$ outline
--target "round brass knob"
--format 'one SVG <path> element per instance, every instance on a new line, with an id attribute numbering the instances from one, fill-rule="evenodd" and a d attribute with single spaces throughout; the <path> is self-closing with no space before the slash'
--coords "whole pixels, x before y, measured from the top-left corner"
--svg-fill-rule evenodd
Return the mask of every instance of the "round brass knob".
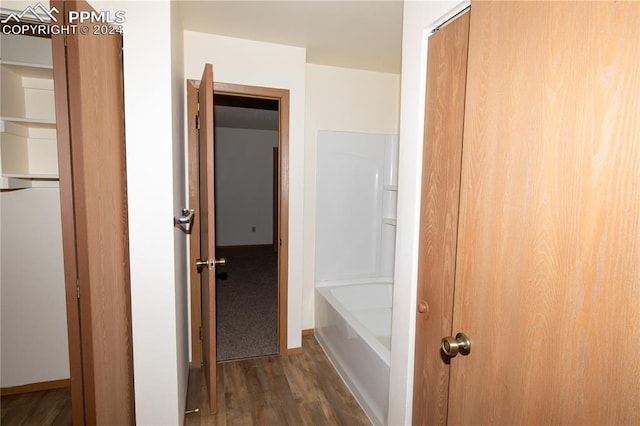
<path id="1" fill-rule="evenodd" d="M 471 347 L 471 343 L 468 337 L 463 333 L 457 333 L 454 339 L 452 336 L 444 337 L 441 341 L 442 350 L 444 354 L 450 357 L 455 357 L 459 353 L 466 356 L 470 353 Z"/>

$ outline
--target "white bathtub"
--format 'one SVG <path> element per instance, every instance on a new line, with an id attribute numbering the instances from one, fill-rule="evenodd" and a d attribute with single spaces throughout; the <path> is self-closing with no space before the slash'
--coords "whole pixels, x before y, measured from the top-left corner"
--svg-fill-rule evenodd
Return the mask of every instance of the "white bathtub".
<path id="1" fill-rule="evenodd" d="M 388 410 L 392 291 L 392 283 L 388 282 L 365 283 L 316 286 L 315 309 L 316 325 L 315 334 L 321 345 L 349 388 L 374 424 L 381 425 L 386 423 Z"/>

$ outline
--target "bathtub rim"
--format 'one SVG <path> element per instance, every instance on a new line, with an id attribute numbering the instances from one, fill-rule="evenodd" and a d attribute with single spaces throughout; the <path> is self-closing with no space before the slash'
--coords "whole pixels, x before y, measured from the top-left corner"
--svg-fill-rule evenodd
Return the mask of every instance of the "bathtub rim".
<path id="1" fill-rule="evenodd" d="M 393 285 L 393 276 L 379 276 L 377 277 L 355 278 L 351 278 L 335 280 L 315 281 L 315 289 L 327 287 L 342 286 L 362 284 L 389 284 Z"/>

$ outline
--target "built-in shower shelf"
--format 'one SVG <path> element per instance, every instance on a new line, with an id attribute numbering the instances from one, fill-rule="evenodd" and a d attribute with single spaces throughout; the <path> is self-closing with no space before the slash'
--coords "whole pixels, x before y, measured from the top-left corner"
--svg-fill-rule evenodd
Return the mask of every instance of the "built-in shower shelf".
<path id="1" fill-rule="evenodd" d="M 383 218 L 382 223 L 385 224 L 389 225 L 396 226 L 396 219 L 394 218 Z"/>
<path id="2" fill-rule="evenodd" d="M 398 186 L 396 185 L 384 185 L 383 188 L 383 190 L 388 191 L 396 191 L 398 190 Z"/>

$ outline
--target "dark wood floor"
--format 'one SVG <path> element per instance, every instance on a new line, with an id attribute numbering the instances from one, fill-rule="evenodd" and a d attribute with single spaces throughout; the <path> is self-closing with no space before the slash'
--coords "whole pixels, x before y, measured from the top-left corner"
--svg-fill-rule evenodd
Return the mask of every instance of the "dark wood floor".
<path id="1" fill-rule="evenodd" d="M 342 381 L 313 336 L 304 336 L 303 341 L 303 353 L 298 355 L 265 357 L 218 364 L 217 368 L 218 380 L 218 413 L 210 416 L 202 370 L 193 368 L 190 373 L 187 401 L 187 409 L 199 408 L 200 412 L 186 415 L 185 425 L 239 425 L 244 426 L 257 425 L 347 425 L 352 426 L 372 424 Z"/>
<path id="2" fill-rule="evenodd" d="M 72 416 L 70 388 L 62 388 L 43 391 L 33 392 L 4 396 L 1 397 L 1 412 L 0 423 L 3 425 L 24 425 L 43 426 L 47 425 L 63 426 L 72 424 Z"/>
<path id="3" fill-rule="evenodd" d="M 371 424 L 362 410 L 342 381 L 313 336 L 304 336 L 303 341 L 303 353 L 298 355 L 264 357 L 218 364 L 218 414 L 210 415 L 201 369 L 192 369 L 190 373 L 187 403 L 187 409 L 199 408 L 201 412 L 187 415 L 185 419 L 185 425 L 265 426 L 272 425 L 343 425 L 354 426 Z M 72 424 L 70 392 L 68 388 L 2 396 L 0 425 L 60 425 L 64 426 Z"/>

